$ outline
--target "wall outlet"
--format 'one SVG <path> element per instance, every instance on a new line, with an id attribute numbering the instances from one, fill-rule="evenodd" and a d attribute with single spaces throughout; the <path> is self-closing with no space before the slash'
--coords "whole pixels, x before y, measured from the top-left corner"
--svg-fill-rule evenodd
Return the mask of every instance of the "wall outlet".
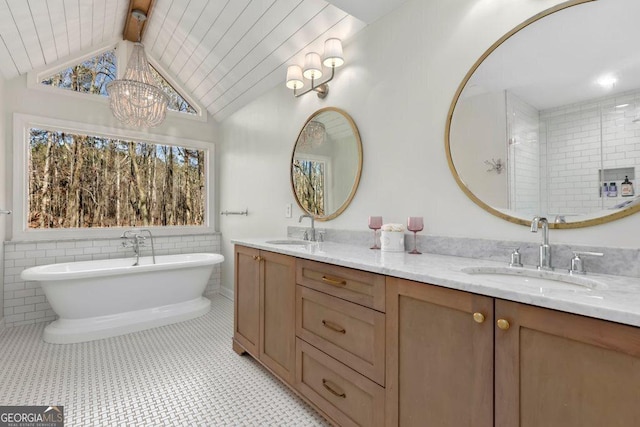
<path id="1" fill-rule="evenodd" d="M 287 218 L 291 218 L 292 216 L 292 205 L 293 204 L 289 203 L 286 205 L 285 212 L 285 217 Z"/>

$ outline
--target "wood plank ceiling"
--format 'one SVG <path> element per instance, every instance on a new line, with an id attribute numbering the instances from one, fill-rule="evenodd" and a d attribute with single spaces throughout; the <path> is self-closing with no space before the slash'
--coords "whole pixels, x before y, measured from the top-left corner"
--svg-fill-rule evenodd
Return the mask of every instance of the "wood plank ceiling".
<path id="1" fill-rule="evenodd" d="M 278 84 L 284 85 L 286 66 L 295 63 L 302 65 L 304 54 L 309 51 L 323 52 L 323 42 L 330 37 L 339 37 L 345 42 L 367 24 L 323 0 L 156 0 L 144 32 L 143 41 L 148 56 L 157 62 L 217 120 L 221 120 Z M 0 71 L 6 80 L 86 52 L 97 46 L 121 40 L 129 5 L 129 0 L 0 0 Z"/>

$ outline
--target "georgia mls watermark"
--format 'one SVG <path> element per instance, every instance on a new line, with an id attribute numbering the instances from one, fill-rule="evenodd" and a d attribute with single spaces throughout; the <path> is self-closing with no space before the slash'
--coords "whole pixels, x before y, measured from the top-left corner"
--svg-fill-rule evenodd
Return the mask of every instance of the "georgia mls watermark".
<path id="1" fill-rule="evenodd" d="M 64 415 L 63 406 L 0 406 L 0 427 L 64 427 Z"/>

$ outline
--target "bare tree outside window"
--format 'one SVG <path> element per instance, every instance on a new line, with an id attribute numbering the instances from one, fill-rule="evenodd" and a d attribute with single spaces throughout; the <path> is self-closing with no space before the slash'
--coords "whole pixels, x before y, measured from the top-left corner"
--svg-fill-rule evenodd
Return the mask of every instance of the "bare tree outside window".
<path id="1" fill-rule="evenodd" d="M 106 90 L 107 84 L 117 78 L 117 68 L 115 50 L 108 50 L 99 55 L 74 66 L 70 67 L 42 80 L 42 84 L 83 93 L 98 94 L 104 96 L 108 96 Z"/>
<path id="2" fill-rule="evenodd" d="M 308 212 L 314 215 L 321 216 L 325 215 L 325 163 L 320 161 L 301 159 L 294 159 L 292 167 L 293 176 L 292 177 L 294 190 L 301 205 Z"/>
<path id="3" fill-rule="evenodd" d="M 117 79 L 117 63 L 115 50 L 111 49 L 104 52 L 94 57 L 59 72 L 42 80 L 41 84 L 82 93 L 98 94 L 104 96 L 108 96 L 106 89 L 108 83 Z M 158 86 L 169 96 L 168 110 L 194 115 L 198 113 L 189 103 L 154 67 L 149 66 Z"/>
<path id="4" fill-rule="evenodd" d="M 191 148 L 116 139 L 43 129 L 31 128 L 29 134 L 28 188 L 29 192 L 27 225 L 32 229 L 77 228 L 93 228 L 104 227 L 205 225 L 205 184 L 206 180 L 205 151 Z"/>
<path id="5" fill-rule="evenodd" d="M 167 109 L 194 115 L 198 113 L 171 84 L 152 66 L 150 66 L 151 71 L 156 79 L 159 86 L 167 95 L 169 98 Z"/>

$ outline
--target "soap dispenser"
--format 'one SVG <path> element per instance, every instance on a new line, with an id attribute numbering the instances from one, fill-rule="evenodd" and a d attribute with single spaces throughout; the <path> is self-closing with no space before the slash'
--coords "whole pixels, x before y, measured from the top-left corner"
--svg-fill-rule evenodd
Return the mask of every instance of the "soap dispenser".
<path id="1" fill-rule="evenodd" d="M 625 180 L 624 181 L 621 185 L 621 196 L 625 197 L 629 197 L 634 195 L 634 193 L 633 184 L 629 181 L 628 176 L 625 176 Z"/>

